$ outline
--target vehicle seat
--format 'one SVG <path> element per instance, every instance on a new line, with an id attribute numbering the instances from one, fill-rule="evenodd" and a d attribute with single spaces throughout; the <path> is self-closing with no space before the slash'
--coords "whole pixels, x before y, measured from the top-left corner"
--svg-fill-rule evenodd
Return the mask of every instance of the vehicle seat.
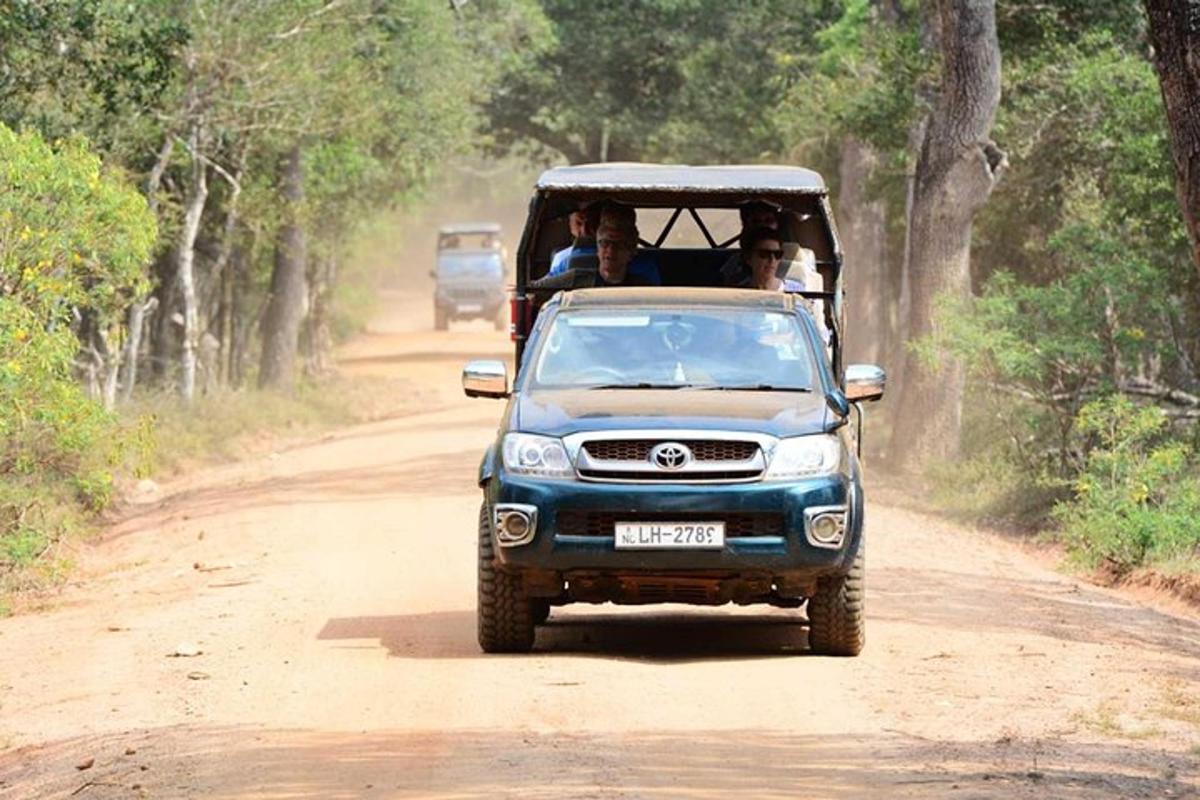
<path id="1" fill-rule="evenodd" d="M 722 283 L 720 268 L 736 250 L 703 248 L 673 248 L 667 249 L 649 250 L 657 259 L 663 286 L 697 286 L 720 287 Z"/>

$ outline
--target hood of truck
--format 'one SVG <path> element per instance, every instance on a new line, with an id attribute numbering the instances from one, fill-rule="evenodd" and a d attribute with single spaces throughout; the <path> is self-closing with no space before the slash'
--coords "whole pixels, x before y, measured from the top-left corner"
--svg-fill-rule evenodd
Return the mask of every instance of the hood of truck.
<path id="1" fill-rule="evenodd" d="M 515 399 L 513 430 L 555 436 L 587 431 L 653 429 L 700 429 L 745 431 L 784 437 L 812 434 L 830 430 L 839 420 L 830 411 L 822 393 L 725 391 L 653 390 L 617 390 L 545 390 L 519 394 Z"/>

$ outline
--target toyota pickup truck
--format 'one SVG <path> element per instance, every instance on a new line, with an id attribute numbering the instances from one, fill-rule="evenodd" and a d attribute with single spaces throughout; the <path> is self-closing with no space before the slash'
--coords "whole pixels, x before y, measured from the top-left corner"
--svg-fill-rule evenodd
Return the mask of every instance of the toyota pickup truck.
<path id="1" fill-rule="evenodd" d="M 478 531 L 478 641 L 485 652 L 528 652 L 552 608 L 571 603 L 767 604 L 806 611 L 811 652 L 852 657 L 864 646 L 864 502 L 859 449 L 862 403 L 883 396 L 884 372 L 873 365 L 842 366 L 843 319 L 841 254 L 824 183 L 813 171 L 792 167 L 693 167 L 664 165 L 606 164 L 551 169 L 539 179 L 518 253 L 512 309 L 516 372 L 511 381 L 504 361 L 472 361 L 462 372 L 466 395 L 507 399 L 497 436 L 483 456 L 477 480 L 483 492 Z M 661 271 L 662 287 L 580 289 L 537 298 L 529 284 L 548 271 L 553 252 L 564 244 L 566 214 L 595 200 L 636 207 L 644 236 L 650 219 L 662 220 L 663 230 L 639 243 Z M 743 203 L 766 201 L 781 209 L 781 234 L 807 253 L 817 284 L 793 293 L 722 288 L 721 272 L 737 239 L 712 230 Z M 703 246 L 679 246 L 672 229 L 686 213 Z"/>

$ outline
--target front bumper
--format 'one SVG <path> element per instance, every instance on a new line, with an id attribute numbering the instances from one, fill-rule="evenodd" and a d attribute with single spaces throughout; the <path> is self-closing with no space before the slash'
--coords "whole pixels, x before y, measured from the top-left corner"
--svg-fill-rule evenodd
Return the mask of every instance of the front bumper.
<path id="1" fill-rule="evenodd" d="M 648 573 L 768 574 L 806 580 L 847 572 L 861 542 L 863 517 L 861 492 L 851 477 L 842 475 L 791 482 L 771 482 L 694 486 L 592 483 L 574 480 L 546 480 L 512 476 L 502 472 L 486 484 L 488 506 L 500 503 L 522 504 L 537 507 L 536 529 L 526 545 L 496 548 L 496 557 L 505 568 L 515 571 L 550 571 L 556 573 Z M 604 512 L 629 521 L 639 521 L 639 514 L 676 515 L 717 520 L 732 514 L 773 514 L 783 518 L 779 535 L 729 536 L 721 550 L 617 550 L 611 536 L 569 535 L 560 530 L 559 518 L 582 512 Z M 847 506 L 845 536 L 839 548 L 815 546 L 805 537 L 805 510 L 809 508 Z"/>
<path id="2" fill-rule="evenodd" d="M 507 296 L 503 290 L 481 290 L 475 286 L 467 289 L 439 288 L 435 295 L 435 304 L 449 314 L 467 316 L 494 316 L 505 303 Z"/>

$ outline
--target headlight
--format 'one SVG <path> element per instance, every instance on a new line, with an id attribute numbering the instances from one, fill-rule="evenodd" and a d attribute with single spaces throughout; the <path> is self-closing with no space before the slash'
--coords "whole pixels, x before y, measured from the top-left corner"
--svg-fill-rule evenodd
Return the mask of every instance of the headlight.
<path id="1" fill-rule="evenodd" d="M 507 470 L 516 474 L 553 478 L 574 478 L 574 472 L 561 441 L 556 438 L 520 433 L 510 433 L 505 436 L 503 443 L 503 461 Z"/>
<path id="2" fill-rule="evenodd" d="M 779 440 L 764 479 L 790 479 L 828 475 L 837 470 L 841 459 L 841 444 L 836 435 L 809 435 Z"/>

